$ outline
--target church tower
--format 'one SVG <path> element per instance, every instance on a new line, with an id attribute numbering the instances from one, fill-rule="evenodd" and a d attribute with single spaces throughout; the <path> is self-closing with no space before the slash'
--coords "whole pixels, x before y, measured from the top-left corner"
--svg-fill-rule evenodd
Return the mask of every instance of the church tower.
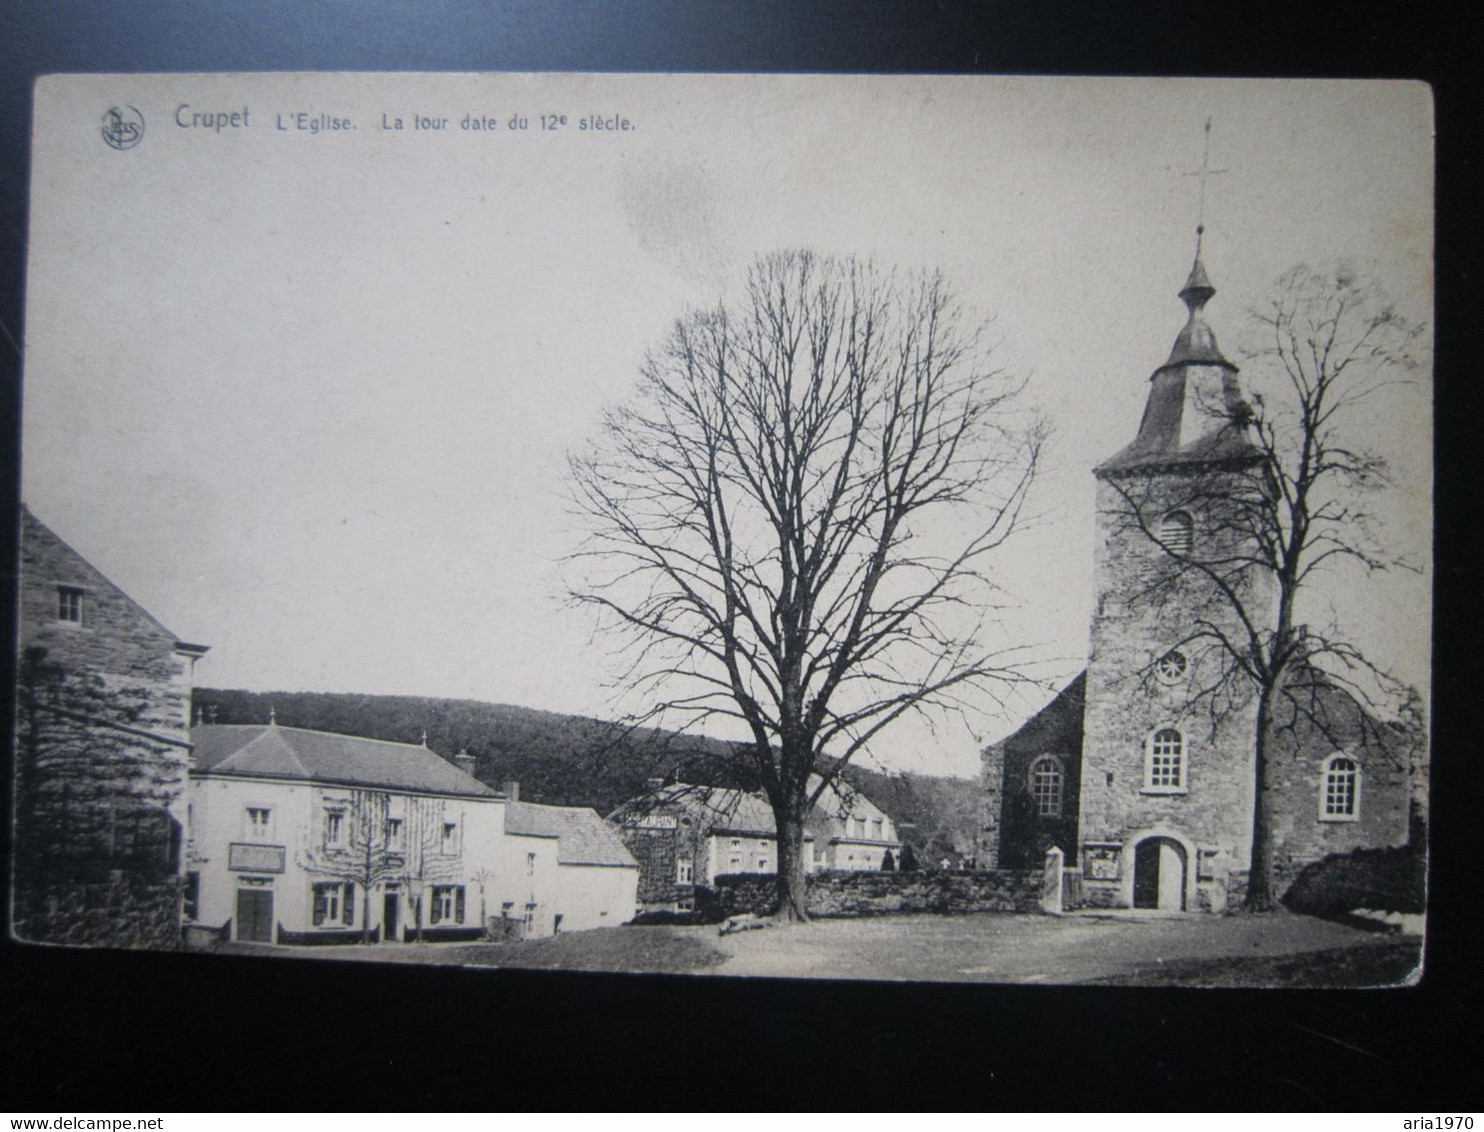
<path id="1" fill-rule="evenodd" d="M 1185 910 L 1219 910 L 1239 897 L 1252 837 L 1255 699 L 1245 681 L 1218 679 L 1227 665 L 1202 629 L 1214 622 L 1235 635 L 1239 627 L 1231 604 L 1220 597 L 1215 579 L 1190 563 L 1213 563 L 1241 554 L 1241 537 L 1222 522 L 1222 498 L 1251 489 L 1263 458 L 1248 437 L 1237 367 L 1222 355 L 1204 309 L 1215 293 L 1203 264 L 1198 227 L 1195 261 L 1180 294 L 1188 315 L 1166 362 L 1153 372 L 1139 432 L 1127 447 L 1097 468 L 1095 596 L 1086 684 L 1078 810 L 1079 855 L 1087 904 Z M 1261 570 L 1247 570 L 1223 579 L 1242 588 L 1247 609 L 1271 607 L 1271 579 Z"/>

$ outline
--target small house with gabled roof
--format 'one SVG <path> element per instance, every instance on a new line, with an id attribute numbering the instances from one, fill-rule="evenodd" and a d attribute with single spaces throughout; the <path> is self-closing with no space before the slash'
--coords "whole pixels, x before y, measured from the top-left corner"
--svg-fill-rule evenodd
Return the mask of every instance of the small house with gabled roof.
<path id="1" fill-rule="evenodd" d="M 609 927 L 628 922 L 636 913 L 640 867 L 615 830 L 592 809 L 541 805 L 511 799 L 505 807 L 506 851 L 511 865 L 506 871 L 530 891 L 521 891 L 526 901 L 517 909 L 522 917 L 532 915 L 533 932 L 541 934 Z M 539 852 L 543 841 L 555 851 L 533 862 L 530 854 Z"/>

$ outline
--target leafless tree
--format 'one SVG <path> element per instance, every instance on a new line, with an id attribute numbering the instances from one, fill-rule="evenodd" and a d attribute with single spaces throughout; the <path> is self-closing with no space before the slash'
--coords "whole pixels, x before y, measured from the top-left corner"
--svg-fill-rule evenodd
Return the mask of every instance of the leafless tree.
<path id="1" fill-rule="evenodd" d="M 861 261 L 785 251 L 754 264 L 740 300 L 684 315 L 644 364 L 636 398 L 607 414 L 600 440 L 570 461 L 571 496 L 588 536 L 571 560 L 583 573 L 571 591 L 628 650 L 621 684 L 652 706 L 642 714 L 696 728 L 725 721 L 750 735 L 736 756 L 761 782 L 778 826 L 780 919 L 806 919 L 803 846 L 804 817 L 852 758 L 907 712 L 963 708 L 966 694 L 1023 679 L 1016 650 L 986 640 L 988 612 L 1001 598 L 988 569 L 993 554 L 1016 529 L 1041 448 L 1042 426 L 1014 403 L 1020 386 L 990 365 L 982 328 L 970 325 L 939 275 L 890 272 Z"/>
<path id="2" fill-rule="evenodd" d="M 1301 264 L 1282 276 L 1271 299 L 1252 315 L 1264 343 L 1255 351 L 1250 401 L 1222 399 L 1199 407 L 1232 437 L 1246 439 L 1245 451 L 1182 478 L 1175 490 L 1142 476 L 1110 480 L 1123 498 L 1119 520 L 1158 545 L 1165 568 L 1152 575 L 1140 597 L 1162 603 L 1180 589 L 1185 607 L 1200 609 L 1179 644 L 1210 659 L 1189 697 L 1217 718 L 1255 697 L 1255 806 L 1246 908 L 1260 912 L 1274 906 L 1273 763 L 1280 736 L 1302 722 L 1324 733 L 1342 727 L 1376 728 L 1375 718 L 1364 710 L 1339 712 L 1336 703 L 1371 705 L 1406 691 L 1365 656 L 1318 599 L 1323 577 L 1346 567 L 1372 573 L 1413 564 L 1386 551 L 1369 500 L 1393 483 L 1386 459 L 1363 444 L 1364 415 L 1384 410 L 1383 389 L 1410 381 L 1424 343 L 1424 327 L 1399 315 L 1379 287 L 1342 267 L 1320 271 Z M 1192 548 L 1160 524 L 1171 509 L 1201 515 L 1202 539 Z"/>
<path id="3" fill-rule="evenodd" d="M 375 887 L 399 876 L 403 867 L 403 859 L 389 842 L 391 799 L 387 792 L 365 789 L 351 790 L 343 810 L 336 809 L 341 824 L 339 835 L 303 852 L 303 865 L 310 874 L 358 887 L 361 893 L 361 931 L 363 944 L 370 941 L 369 917 L 372 894 Z"/>

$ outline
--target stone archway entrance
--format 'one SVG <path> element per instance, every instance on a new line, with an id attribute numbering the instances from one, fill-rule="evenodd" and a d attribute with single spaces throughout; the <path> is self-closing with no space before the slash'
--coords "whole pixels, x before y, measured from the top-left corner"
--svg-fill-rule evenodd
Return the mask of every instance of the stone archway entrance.
<path id="1" fill-rule="evenodd" d="M 1183 911 L 1185 907 L 1184 896 L 1188 863 L 1184 848 L 1171 837 L 1148 837 L 1137 844 L 1134 855 L 1133 904 L 1135 908 Z"/>

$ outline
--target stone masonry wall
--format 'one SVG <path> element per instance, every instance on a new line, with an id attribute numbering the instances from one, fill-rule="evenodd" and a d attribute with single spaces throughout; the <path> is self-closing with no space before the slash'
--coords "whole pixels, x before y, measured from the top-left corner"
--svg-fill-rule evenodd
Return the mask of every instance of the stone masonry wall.
<path id="1" fill-rule="evenodd" d="M 1036 867 L 1053 845 L 1061 848 L 1068 863 L 1078 860 L 1078 825 L 1085 679 L 1085 672 L 1063 689 L 1051 703 L 1018 730 L 987 751 L 984 760 L 987 840 L 994 846 L 994 857 L 985 863 L 992 868 L 1017 870 Z M 1030 770 L 1044 756 L 1054 756 L 1062 770 L 1062 794 L 1060 815 L 1042 815 L 1031 791 Z"/>
<path id="2" fill-rule="evenodd" d="M 1123 842 L 1145 830 L 1164 829 L 1186 837 L 1195 849 L 1217 849 L 1222 870 L 1246 860 L 1250 845 L 1253 783 L 1252 750 L 1255 704 L 1249 689 L 1237 683 L 1217 701 L 1190 702 L 1196 691 L 1210 685 L 1222 660 L 1210 646 L 1182 642 L 1194 631 L 1198 617 L 1236 625 L 1235 617 L 1204 578 L 1188 570 L 1171 583 L 1172 565 L 1167 553 L 1128 521 L 1129 504 L 1112 482 L 1098 480 L 1095 609 L 1092 627 L 1084 737 L 1080 835 L 1082 842 Z M 1194 555 L 1208 557 L 1223 553 L 1212 515 L 1191 501 L 1198 481 L 1184 472 L 1131 474 L 1116 482 L 1138 502 L 1152 527 L 1171 509 L 1187 510 L 1194 519 Z M 1155 730 L 1175 727 L 1184 735 L 1185 790 L 1165 793 L 1146 790 L 1147 741 Z M 1184 677 L 1165 684 L 1154 672 L 1154 661 L 1177 646 L 1190 664 Z M 1220 490 L 1217 473 L 1206 472 L 1197 484 L 1201 495 Z M 1268 596 L 1257 591 L 1249 595 L 1253 606 L 1261 609 Z M 1107 896 L 1089 885 L 1089 900 Z M 1254 578 L 1251 584 L 1266 586 L 1266 578 Z"/>
<path id="3" fill-rule="evenodd" d="M 158 946 L 179 933 L 179 860 L 188 754 L 189 660 L 177 652 L 175 637 L 28 512 L 22 510 L 19 630 L 22 665 L 22 695 L 18 737 L 15 931 L 25 939 Z M 82 622 L 62 621 L 58 615 L 58 587 L 82 590 Z"/>
<path id="4" fill-rule="evenodd" d="M 1370 721 L 1352 698 L 1337 689 L 1325 688 L 1309 699 L 1304 713 L 1281 719 L 1270 775 L 1275 849 L 1275 890 L 1281 894 L 1304 867 L 1330 855 L 1347 853 L 1354 849 L 1404 845 L 1408 842 L 1411 794 L 1410 768 L 1420 736 L 1409 736 L 1400 727 Z M 1333 754 L 1343 754 L 1360 764 L 1360 787 L 1357 820 L 1350 821 L 1321 820 L 1320 799 L 1325 761 Z M 1322 729 L 1312 716 L 1323 722 Z"/>
<path id="5" fill-rule="evenodd" d="M 641 866 L 637 900 L 641 907 L 656 905 L 670 906 L 676 899 L 677 854 L 678 831 L 670 829 L 652 829 L 620 827 L 621 840 Z"/>
<path id="6" fill-rule="evenodd" d="M 994 871 L 924 871 L 904 873 L 840 872 L 814 873 L 806 877 L 808 910 L 811 915 L 825 918 L 917 913 L 960 914 L 991 912 L 1040 912 L 1042 870 Z M 719 876 L 715 889 L 727 916 L 744 913 L 768 915 L 776 908 L 776 878 L 769 875 Z"/>

